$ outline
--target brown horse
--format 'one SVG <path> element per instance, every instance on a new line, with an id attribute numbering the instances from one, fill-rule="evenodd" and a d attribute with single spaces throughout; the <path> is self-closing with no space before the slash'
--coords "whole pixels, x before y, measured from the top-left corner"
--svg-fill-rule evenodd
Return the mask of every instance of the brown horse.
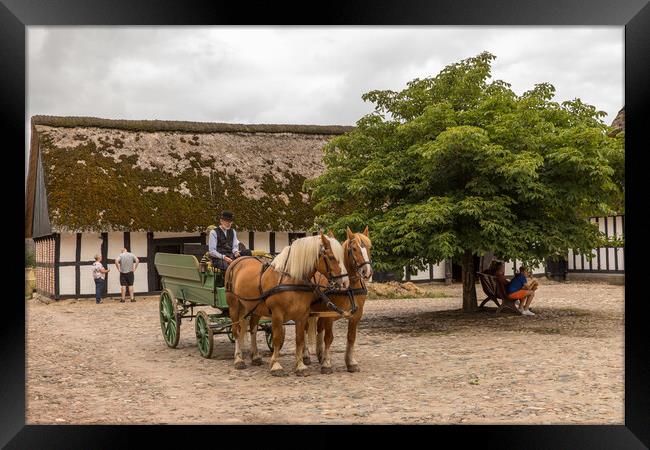
<path id="1" fill-rule="evenodd" d="M 364 282 L 369 280 L 372 276 L 371 260 L 370 255 L 372 244 L 368 234 L 367 225 L 362 233 L 353 233 L 348 226 L 346 230 L 347 240 L 343 243 L 344 257 L 344 263 L 350 279 L 350 290 L 353 295 L 353 301 L 346 289 L 327 294 L 328 298 L 341 309 L 352 314 L 348 317 L 348 328 L 345 358 L 346 367 L 349 372 L 356 372 L 360 370 L 357 362 L 354 357 L 354 346 L 356 339 L 358 324 L 362 316 L 367 293 Z M 330 348 L 333 340 L 333 323 L 344 316 L 337 317 L 319 317 L 317 323 L 317 328 L 314 320 L 310 319 L 308 325 L 308 330 L 313 338 L 316 328 L 318 333 L 316 339 L 316 353 L 321 366 L 321 373 L 332 373 Z M 326 310 L 322 304 L 314 304 L 311 310 L 320 312 Z M 323 285 L 328 283 L 320 274 L 315 274 L 315 280 Z M 303 356 L 304 361 L 309 361 L 308 351 Z"/>
<path id="2" fill-rule="evenodd" d="M 284 322 L 290 320 L 295 321 L 296 341 L 296 365 L 295 370 L 297 375 L 307 375 L 307 369 L 302 360 L 305 331 L 311 304 L 319 298 L 316 292 L 319 287 L 310 281 L 317 271 L 325 275 L 325 283 L 332 282 L 344 289 L 350 284 L 343 261 L 343 249 L 340 243 L 334 239 L 320 234 L 298 239 L 276 256 L 268 267 L 255 257 L 244 257 L 236 259 L 228 268 L 225 275 L 226 283 L 226 294 L 235 342 L 234 360 L 236 369 L 244 369 L 246 365 L 242 357 L 244 338 L 246 323 L 250 322 L 252 365 L 261 365 L 262 360 L 257 348 L 256 336 L 259 319 L 263 316 L 271 316 L 273 335 L 273 354 L 270 362 L 272 375 L 281 375 L 285 372 L 279 362 L 279 353 L 284 341 Z"/>

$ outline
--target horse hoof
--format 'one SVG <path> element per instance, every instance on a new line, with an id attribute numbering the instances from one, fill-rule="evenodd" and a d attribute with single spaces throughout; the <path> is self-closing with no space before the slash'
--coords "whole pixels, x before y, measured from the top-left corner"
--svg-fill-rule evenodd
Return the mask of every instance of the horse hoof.
<path id="1" fill-rule="evenodd" d="M 252 359 L 251 364 L 254 366 L 259 366 L 263 364 L 263 361 L 261 357 L 259 358 Z"/>
<path id="2" fill-rule="evenodd" d="M 331 374 L 333 373 L 333 369 L 330 367 L 321 367 L 321 374 Z"/>
<path id="3" fill-rule="evenodd" d="M 284 370 L 282 369 L 277 369 L 275 370 L 271 370 L 271 374 L 274 376 L 279 377 L 284 376 Z"/>
<path id="4" fill-rule="evenodd" d="M 310 365 L 311 363 L 311 361 L 310 357 L 303 357 L 303 363 L 306 365 Z"/>
<path id="5" fill-rule="evenodd" d="M 235 363 L 235 368 L 239 370 L 241 369 L 245 369 L 246 367 L 246 365 L 244 361 L 240 361 Z"/>
<path id="6" fill-rule="evenodd" d="M 347 366 L 347 371 L 352 373 L 355 372 L 360 372 L 360 369 L 358 365 Z"/>

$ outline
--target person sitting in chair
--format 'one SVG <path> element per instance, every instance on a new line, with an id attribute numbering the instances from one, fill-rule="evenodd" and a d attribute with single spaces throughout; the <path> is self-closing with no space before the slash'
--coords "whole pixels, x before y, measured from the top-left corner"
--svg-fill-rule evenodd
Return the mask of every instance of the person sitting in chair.
<path id="1" fill-rule="evenodd" d="M 232 226 L 234 219 L 234 214 L 230 211 L 223 211 L 220 216 L 220 225 L 211 231 L 209 237 L 209 254 L 212 259 L 213 267 L 225 270 L 233 260 L 241 256 L 251 256 L 251 251 L 247 249 L 240 250 L 240 243 L 237 238 L 236 233 Z"/>
<path id="2" fill-rule="evenodd" d="M 530 272 L 526 267 L 521 266 L 518 273 L 509 283 L 506 288 L 506 292 L 510 298 L 520 300 L 518 307 L 520 311 L 523 315 L 536 315 L 528 309 L 535 295 L 534 290 L 530 288 L 527 277 L 530 277 Z"/>

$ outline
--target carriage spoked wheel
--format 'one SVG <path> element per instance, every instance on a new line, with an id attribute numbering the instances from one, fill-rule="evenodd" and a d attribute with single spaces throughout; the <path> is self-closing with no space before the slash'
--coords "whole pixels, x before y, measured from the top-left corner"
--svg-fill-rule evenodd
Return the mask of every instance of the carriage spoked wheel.
<path id="1" fill-rule="evenodd" d="M 199 352 L 205 358 L 210 358 L 213 351 L 213 330 L 210 328 L 208 315 L 203 311 L 199 311 L 196 316 L 195 330 Z"/>
<path id="2" fill-rule="evenodd" d="M 272 353 L 274 351 L 273 342 L 273 338 L 272 327 L 271 329 L 270 327 L 265 329 L 265 334 L 267 346 Z"/>
<path id="3" fill-rule="evenodd" d="M 233 343 L 235 342 L 235 338 L 232 330 L 232 326 L 228 327 L 226 332 L 227 336 L 231 343 Z"/>
<path id="4" fill-rule="evenodd" d="M 163 337 L 169 348 L 174 348 L 178 345 L 180 334 L 180 327 L 181 319 L 177 309 L 175 299 L 172 293 L 169 289 L 165 289 L 161 294 L 159 304 L 160 321 Z"/>

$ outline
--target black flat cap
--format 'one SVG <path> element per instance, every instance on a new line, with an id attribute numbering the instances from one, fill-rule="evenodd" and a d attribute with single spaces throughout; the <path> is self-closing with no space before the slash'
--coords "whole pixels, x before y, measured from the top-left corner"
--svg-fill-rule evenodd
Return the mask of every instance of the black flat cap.
<path id="1" fill-rule="evenodd" d="M 220 218 L 225 220 L 232 221 L 234 220 L 234 213 L 231 211 L 226 210 L 221 212 Z"/>

